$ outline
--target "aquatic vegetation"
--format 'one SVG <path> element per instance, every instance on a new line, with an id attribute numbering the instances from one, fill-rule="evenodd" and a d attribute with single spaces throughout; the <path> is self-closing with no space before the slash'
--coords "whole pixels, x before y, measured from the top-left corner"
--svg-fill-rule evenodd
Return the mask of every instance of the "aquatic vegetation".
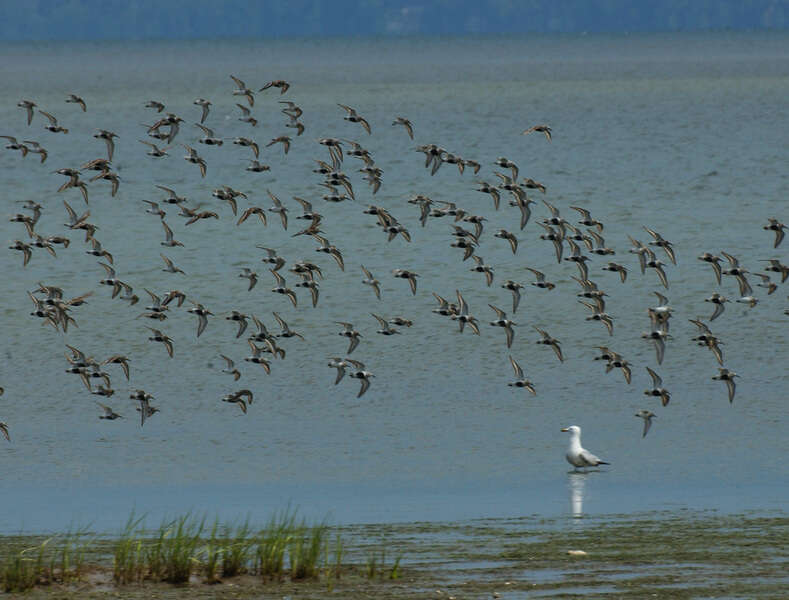
<path id="1" fill-rule="evenodd" d="M 720 515 L 713 512 L 670 511 L 632 515 L 593 516 L 582 519 L 488 519 L 451 523 L 417 523 L 331 527 L 325 521 L 310 523 L 289 509 L 276 513 L 260 530 L 246 521 L 228 523 L 191 514 L 164 520 L 151 530 L 145 527 L 144 518 L 132 514 L 118 535 L 107 538 L 82 531 L 53 536 L 9 536 L 0 538 L 0 590 L 16 594 L 36 588 L 36 594 L 84 600 L 103 596 L 105 585 L 123 587 L 124 598 L 148 598 L 154 585 L 168 585 L 164 598 L 215 598 L 219 589 L 246 597 L 255 596 L 357 597 L 364 595 L 393 600 L 425 598 L 425 590 L 439 590 L 458 597 L 486 597 L 506 591 L 515 595 L 588 595 L 638 599 L 654 594 L 683 598 L 719 596 L 750 598 L 781 597 L 789 579 L 789 518 L 784 513 Z M 221 582 L 233 584 L 219 588 L 202 585 Z M 404 556 L 410 557 L 404 570 Z"/>
<path id="2" fill-rule="evenodd" d="M 48 540 L 37 547 L 22 550 L 3 560 L 1 572 L 4 592 L 23 592 L 33 588 L 40 580 L 44 571 L 43 562 L 44 550 Z"/>
<path id="3" fill-rule="evenodd" d="M 386 547 L 373 549 L 370 551 L 365 562 L 365 566 L 364 573 L 366 578 L 370 580 L 376 579 L 383 580 L 384 578 L 392 580 L 399 579 L 401 575 L 400 563 L 402 558 L 402 553 L 397 556 L 390 567 L 386 568 Z"/>
<path id="4" fill-rule="evenodd" d="M 220 581 L 218 574 L 220 559 L 223 554 L 224 547 L 220 540 L 217 538 L 217 534 L 219 526 L 218 519 L 215 519 L 211 531 L 210 536 L 202 550 L 202 554 L 203 560 L 201 566 L 200 564 L 205 583 L 217 583 Z"/>
<path id="5" fill-rule="evenodd" d="M 222 561 L 222 577 L 231 577 L 248 572 L 251 556 L 251 552 L 254 545 L 254 537 L 247 518 L 245 521 L 235 526 L 227 525 L 223 526 L 224 536 L 222 540 L 223 544 Z"/>
<path id="6" fill-rule="evenodd" d="M 393 580 L 395 579 L 399 579 L 401 575 L 400 563 L 402 558 L 402 553 L 395 558 L 395 559 L 388 573 L 388 578 Z"/>
<path id="7" fill-rule="evenodd" d="M 79 530 L 37 541 L 36 545 L 13 550 L 9 553 L 3 552 L 5 557 L 0 564 L 0 579 L 4 591 L 9 592 L 27 591 L 37 585 L 46 585 L 54 583 L 64 584 L 81 581 L 86 554 L 95 544 L 95 539 L 83 530 Z"/>
<path id="8" fill-rule="evenodd" d="M 280 581 L 287 576 L 292 580 L 318 578 L 322 570 L 329 577 L 339 578 L 343 547 L 341 537 L 337 535 L 333 560 L 328 551 L 329 528 L 325 521 L 312 526 L 303 520 L 297 521 L 295 512 L 287 509 L 273 515 L 269 522 L 259 531 L 254 531 L 248 519 L 240 523 L 222 523 L 216 518 L 208 529 L 205 517 L 199 518 L 189 514 L 170 520 L 163 521 L 156 530 L 146 532 L 142 518 L 131 515 L 113 545 L 113 580 L 118 586 L 147 580 L 180 584 L 187 583 L 192 573 L 200 573 L 208 584 L 247 573 L 259 575 L 264 581 Z"/>
<path id="9" fill-rule="evenodd" d="M 188 515 L 180 518 L 170 524 L 171 536 L 166 538 L 167 542 L 164 553 L 166 566 L 164 576 L 166 582 L 179 584 L 188 582 L 193 566 L 197 563 L 198 549 L 202 541 L 201 537 L 205 523 L 204 519 L 197 523 Z"/>
<path id="10" fill-rule="evenodd" d="M 124 585 L 136 582 L 141 582 L 145 571 L 143 557 L 143 545 L 139 528 L 143 517 L 135 519 L 133 512 L 127 521 L 126 525 L 119 535 L 114 545 L 113 560 L 113 580 L 118 585 Z"/>
<path id="11" fill-rule="evenodd" d="M 326 549 L 326 557 L 325 561 L 327 565 L 326 574 L 329 581 L 333 580 L 337 581 L 340 579 L 342 571 L 342 562 L 344 554 L 344 547 L 343 542 L 339 534 L 337 534 L 335 539 L 334 548 L 334 556 L 333 560 L 330 560 L 329 555 L 329 546 L 327 540 Z"/>
<path id="12" fill-rule="evenodd" d="M 50 563 L 49 573 L 51 578 L 61 583 L 67 583 L 71 581 L 79 582 L 82 577 L 86 553 L 93 544 L 93 536 L 83 529 L 75 532 L 68 532 L 64 536 L 56 538 Z"/>
<path id="13" fill-rule="evenodd" d="M 307 526 L 302 522 L 289 537 L 288 551 L 290 566 L 290 576 L 292 580 L 311 578 L 316 578 L 319 572 L 321 552 L 328 532 L 328 528 L 325 523 L 311 526 Z"/>
<path id="14" fill-rule="evenodd" d="M 294 528 L 295 518 L 288 509 L 272 516 L 266 527 L 257 535 L 256 562 L 256 573 L 265 580 L 280 580 L 284 572 L 285 556 L 290 537 Z"/>
<path id="15" fill-rule="evenodd" d="M 374 579 L 379 573 L 381 563 L 383 563 L 385 557 L 382 552 L 379 556 L 378 550 L 373 550 L 368 556 L 365 562 L 365 576 L 369 579 Z"/>

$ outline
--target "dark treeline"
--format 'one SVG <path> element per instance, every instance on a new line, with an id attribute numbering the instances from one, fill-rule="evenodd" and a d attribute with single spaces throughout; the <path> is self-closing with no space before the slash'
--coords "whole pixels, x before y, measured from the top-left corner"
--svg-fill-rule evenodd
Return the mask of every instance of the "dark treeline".
<path id="1" fill-rule="evenodd" d="M 331 0 L 34 0 L 18 1 L 0 1 L 0 37 L 3 41 L 36 40 L 247 38 L 314 36 L 427 35 L 478 34 L 533 32 L 628 32 L 786 29 L 789 25 L 789 0 Z"/>

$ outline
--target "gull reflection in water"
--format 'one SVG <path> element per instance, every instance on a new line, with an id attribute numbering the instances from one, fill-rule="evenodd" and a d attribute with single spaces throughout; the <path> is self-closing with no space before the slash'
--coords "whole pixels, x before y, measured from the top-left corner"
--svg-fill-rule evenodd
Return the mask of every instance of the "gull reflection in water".
<path id="1" fill-rule="evenodd" d="M 586 475 L 582 473 L 569 472 L 568 477 L 568 485 L 570 493 L 570 504 L 573 517 L 579 518 L 583 517 L 583 503 L 585 491 L 586 479 Z"/>

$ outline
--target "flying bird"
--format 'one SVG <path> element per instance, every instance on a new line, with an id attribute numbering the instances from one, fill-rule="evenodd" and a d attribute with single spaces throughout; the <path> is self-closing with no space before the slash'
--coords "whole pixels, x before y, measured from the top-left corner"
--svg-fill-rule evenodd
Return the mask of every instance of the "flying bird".
<path id="1" fill-rule="evenodd" d="M 642 438 L 646 436 L 652 424 L 652 419 L 657 417 L 656 415 L 650 411 L 645 409 L 641 409 L 634 415 L 643 419 L 644 421 L 644 425 L 642 434 Z"/>
<path id="2" fill-rule="evenodd" d="M 551 129 L 548 125 L 542 124 L 538 124 L 540 125 L 535 125 L 523 131 L 521 135 L 526 135 L 533 132 L 537 132 L 544 133 L 548 141 L 552 141 Z"/>
<path id="3" fill-rule="evenodd" d="M 510 355 L 510 362 L 515 373 L 516 381 L 508 383 L 508 386 L 513 387 L 525 388 L 534 395 L 536 395 L 536 391 L 533 385 L 529 380 L 525 378 L 523 370 L 517 362 Z"/>

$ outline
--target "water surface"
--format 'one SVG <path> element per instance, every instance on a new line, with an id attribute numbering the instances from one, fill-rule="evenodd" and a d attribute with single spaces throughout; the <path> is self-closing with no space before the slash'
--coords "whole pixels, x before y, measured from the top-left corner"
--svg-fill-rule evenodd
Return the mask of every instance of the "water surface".
<path id="1" fill-rule="evenodd" d="M 572 513 L 578 501 L 579 481 L 566 473 L 564 425 L 579 424 L 585 445 L 613 465 L 582 479 L 582 513 L 634 512 L 669 506 L 737 510 L 780 506 L 787 496 L 786 383 L 786 286 L 771 295 L 755 287 L 760 304 L 751 310 L 732 303 L 711 328 L 724 342 L 725 365 L 740 374 L 735 402 L 729 405 L 713 354 L 689 341 L 697 332 L 687 319 L 712 314 L 704 298 L 714 291 L 738 298 L 737 283 L 727 277 L 719 289 L 709 266 L 695 259 L 703 251 L 729 251 L 755 272 L 770 258 L 789 259 L 762 227 L 773 216 L 786 221 L 789 38 L 781 34 L 692 34 L 678 35 L 287 41 L 0 45 L 0 123 L 1 133 L 40 141 L 51 153 L 45 165 L 7 150 L 0 153 L 1 201 L 8 216 L 20 211 L 19 200 L 34 199 L 45 206 L 37 232 L 68 235 L 74 243 L 55 258 L 38 249 L 26 269 L 18 252 L 0 252 L 6 302 L 0 316 L 5 358 L 0 367 L 0 417 L 11 429 L 12 443 L 0 446 L 3 474 L 0 531 L 57 528 L 73 519 L 119 526 L 132 508 L 171 513 L 192 509 L 265 516 L 291 502 L 306 512 L 348 523 Z M 570 221 L 578 220 L 569 206 L 584 206 L 605 223 L 604 238 L 631 272 L 625 284 L 602 270 L 603 256 L 592 259 L 589 274 L 609 295 L 606 310 L 616 318 L 613 338 L 577 303 L 574 265 L 558 263 L 537 222 L 549 215 L 539 195 L 516 256 L 492 234 L 501 227 L 517 231 L 518 210 L 505 205 L 496 213 L 488 196 L 475 191 L 476 179 L 494 182 L 498 156 L 506 156 L 549 189 L 544 196 Z M 198 340 L 195 317 L 176 309 L 160 327 L 176 341 L 174 359 L 149 340 L 139 304 L 131 309 L 97 284 L 104 274 L 78 233 L 66 230 L 62 200 L 90 213 L 101 241 L 114 255 L 119 276 L 141 294 L 179 288 L 217 314 Z M 260 152 L 271 172 L 257 176 L 243 170 L 252 152 L 229 142 L 236 135 L 252 136 L 260 143 L 287 132 L 275 89 L 256 95 L 257 129 L 238 121 L 231 72 L 256 90 L 272 78 L 292 81 L 286 97 L 303 107 L 306 130 L 286 157 L 278 145 Z M 358 201 L 328 205 L 312 167 L 328 153 L 314 141 L 327 136 L 358 140 L 384 171 L 384 185 L 375 197 L 361 179 L 359 160 L 347 158 L 343 167 L 353 181 Z M 418 210 L 406 201 L 416 193 L 451 202 L 488 219 L 478 252 L 497 272 L 490 289 L 452 247 L 448 218 L 418 226 Z M 126 419 L 100 422 L 98 409 L 77 376 L 64 373 L 66 342 L 100 359 L 123 352 L 133 361 L 129 384 L 113 368 L 114 408 Z M 273 363 L 271 376 L 241 360 L 250 350 L 222 315 L 232 309 L 256 314 L 273 328 L 275 310 L 307 338 L 283 340 L 287 359 Z M 298 310 L 276 293 L 256 243 L 276 247 L 290 263 L 303 258 L 320 263 L 325 275 L 316 309 L 300 289 Z M 97 127 L 119 134 L 114 166 L 123 179 L 117 198 L 102 181 L 91 184 L 89 208 L 76 190 L 55 193 L 63 179 L 51 171 L 105 155 L 104 143 L 91 137 Z M 164 197 L 153 185 L 169 186 L 222 217 L 186 227 L 171 206 L 166 219 L 185 248 L 163 249 L 188 275 L 162 273 L 162 228 L 141 202 Z M 165 161 L 153 161 L 137 141 L 157 116 L 142 105 L 155 97 L 187 121 L 176 141 L 194 145 L 209 164 L 205 180 L 176 144 Z M 79 326 L 64 334 L 38 324 L 26 293 L 39 283 L 62 286 L 69 298 L 93 290 L 89 304 L 72 310 Z M 224 183 L 249 194 L 249 203 L 269 207 L 268 189 L 292 210 L 287 233 L 272 214 L 267 227 L 250 221 L 237 228 L 228 206 L 210 197 Z M 335 321 L 352 321 L 364 336 L 353 356 L 376 374 L 369 392 L 357 400 L 358 383 L 347 378 L 337 387 L 325 360 L 348 350 Z M 642 276 L 626 236 L 648 241 L 645 224 L 673 242 L 680 264 L 666 266 L 671 288 L 664 291 L 653 272 Z M 656 290 L 667 294 L 675 313 L 665 360 L 658 368 L 652 346 L 641 339 Z M 344 273 L 310 238 L 290 236 L 304 224 L 292 195 L 308 199 L 326 216 L 321 228 L 346 257 Z M 488 326 L 488 303 L 510 310 L 510 293 L 498 287 L 506 278 L 526 283 L 513 349 L 506 349 L 503 332 Z M 483 326 L 480 338 L 433 313 L 432 291 L 452 299 L 460 289 Z M 415 145 L 432 142 L 483 165 L 478 177 L 446 164 L 431 178 Z M 387 241 L 363 207 L 371 203 L 385 207 L 411 230 L 413 242 Z M 39 114 L 29 128 L 16 101 L 30 97 L 72 131 L 66 136 L 48 133 Z M 228 141 L 221 149 L 197 145 L 198 96 L 214 102 L 207 124 Z M 633 363 L 633 385 L 593 360 L 598 345 L 608 345 Z M 160 411 L 141 430 L 129 391 L 139 387 L 155 395 Z M 370 312 L 415 320 L 402 336 L 382 337 Z M 651 383 L 645 367 L 656 368 L 673 395 L 668 408 L 641 393 Z M 539 391 L 536 398 L 508 386 L 512 353 Z M 246 415 L 218 398 L 242 386 L 254 390 L 256 400 Z M 354 106 L 371 122 L 373 136 L 345 120 L 337 102 Z M 565 362 L 540 345 L 534 325 L 562 340 Z M 558 287 L 550 293 L 531 287 L 527 266 L 543 270 Z M 232 356 L 244 373 L 238 385 L 221 373 L 220 352 Z M 417 295 L 388 272 L 396 267 L 420 273 Z M 362 283 L 361 263 L 383 282 L 380 303 Z M 645 440 L 634 412 L 649 407 L 659 416 Z M 237 275 L 244 265 L 256 269 L 261 281 L 251 293 Z M 553 141 L 519 132 L 542 121 L 553 126 Z M 400 114 L 415 125 L 415 142 L 389 123 Z M 1 220 L 4 240 L 25 239 L 23 226 Z M 62 101 L 72 91 L 86 98 L 88 113 Z"/>

